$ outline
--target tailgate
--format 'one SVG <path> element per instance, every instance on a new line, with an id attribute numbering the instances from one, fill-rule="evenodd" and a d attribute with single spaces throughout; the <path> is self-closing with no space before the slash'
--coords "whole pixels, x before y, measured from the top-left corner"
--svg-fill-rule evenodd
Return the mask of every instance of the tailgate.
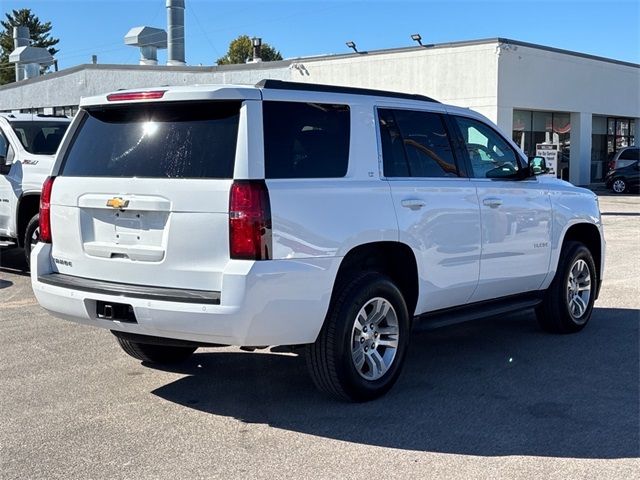
<path id="1" fill-rule="evenodd" d="M 183 103 L 177 104 L 140 104 L 98 108 L 85 112 L 73 140 L 65 153 L 52 191 L 51 204 L 52 256 L 59 273 L 90 279 L 130 284 L 201 290 L 220 290 L 223 270 L 229 258 L 228 210 L 236 148 L 240 102 Z"/>
<path id="2" fill-rule="evenodd" d="M 228 235 L 228 199 L 231 180 L 181 180 L 170 186 L 166 185 L 167 180 L 149 179 L 92 179 L 90 187 L 82 178 L 60 177 L 56 179 L 51 208 L 51 218 L 53 242 L 52 253 L 59 272 L 80 277 L 131 284 L 206 290 L 221 290 L 221 273 L 229 258 Z M 121 209 L 107 206 L 113 199 L 124 204 Z"/>

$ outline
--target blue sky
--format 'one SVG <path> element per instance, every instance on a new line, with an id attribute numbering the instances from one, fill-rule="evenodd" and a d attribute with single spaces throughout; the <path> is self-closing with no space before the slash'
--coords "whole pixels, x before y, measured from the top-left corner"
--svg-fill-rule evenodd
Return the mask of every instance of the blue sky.
<path id="1" fill-rule="evenodd" d="M 545 0 L 531 1 L 367 1 L 242 1 L 186 0 L 186 49 L 187 63 L 210 65 L 225 53 L 229 42 L 239 34 L 259 36 L 280 50 L 285 58 L 289 57 L 348 52 L 345 41 L 353 40 L 362 51 L 411 45 L 410 34 L 421 33 L 424 44 L 494 37 L 499 36 L 623 60 L 640 63 L 640 1 Z M 12 9 L 31 8 L 40 18 L 54 23 L 53 35 L 60 38 L 58 59 L 61 68 L 90 62 L 91 54 L 97 54 L 99 63 L 137 63 L 138 49 L 123 45 L 123 36 L 132 26 L 145 25 L 166 28 L 165 0 L 45 0 L 23 1 L 1 0 L 0 9 L 3 13 Z M 166 51 L 161 51 L 158 58 L 162 64 L 166 58 Z"/>

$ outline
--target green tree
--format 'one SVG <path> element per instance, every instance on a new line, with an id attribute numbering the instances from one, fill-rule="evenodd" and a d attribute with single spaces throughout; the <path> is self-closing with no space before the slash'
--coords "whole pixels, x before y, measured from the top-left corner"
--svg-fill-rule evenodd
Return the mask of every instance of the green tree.
<path id="1" fill-rule="evenodd" d="M 14 10 L 10 13 L 5 13 L 6 20 L 0 21 L 3 29 L 0 33 L 0 85 L 15 81 L 15 73 L 14 64 L 9 63 L 9 54 L 14 50 L 13 41 L 13 26 L 25 26 L 29 28 L 31 41 L 31 45 L 37 47 L 47 48 L 51 55 L 54 55 L 60 50 L 53 48 L 60 40 L 49 35 L 52 28 L 51 22 L 42 23 L 38 17 L 28 8 L 18 10 Z"/>
<path id="2" fill-rule="evenodd" d="M 252 58 L 253 47 L 251 38 L 247 35 L 242 35 L 230 42 L 227 54 L 217 60 L 217 65 L 238 64 L 245 63 L 248 58 Z M 282 56 L 280 52 L 266 43 L 262 43 L 260 56 L 263 61 L 271 61 L 282 60 Z"/>

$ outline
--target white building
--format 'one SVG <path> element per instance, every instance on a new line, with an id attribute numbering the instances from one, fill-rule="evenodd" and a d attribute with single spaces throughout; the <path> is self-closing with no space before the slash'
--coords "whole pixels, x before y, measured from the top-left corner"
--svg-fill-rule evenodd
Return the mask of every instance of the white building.
<path id="1" fill-rule="evenodd" d="M 44 113 L 74 112 L 80 97 L 121 89 L 174 84 L 215 83 L 255 83 L 264 78 L 371 88 L 423 94 L 448 103 L 473 109 L 487 116 L 513 137 L 528 155 L 534 155 L 540 144 L 550 145 L 559 152 L 561 175 L 576 184 L 583 185 L 601 181 L 606 170 L 607 157 L 618 148 L 635 144 L 635 131 L 640 122 L 640 65 L 627 62 L 500 38 L 482 40 L 303 58 L 282 61 L 208 67 L 182 67 L 135 65 L 82 65 L 37 78 L 0 86 L 0 111 L 38 111 Z"/>

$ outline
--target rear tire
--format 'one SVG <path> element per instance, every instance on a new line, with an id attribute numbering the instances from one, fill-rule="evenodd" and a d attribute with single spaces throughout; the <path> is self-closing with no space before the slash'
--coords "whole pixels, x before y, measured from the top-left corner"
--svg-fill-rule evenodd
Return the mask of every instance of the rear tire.
<path id="1" fill-rule="evenodd" d="M 389 278 L 377 272 L 367 272 L 337 286 L 338 296 L 332 302 L 323 326 L 315 343 L 306 346 L 307 363 L 310 374 L 317 388 L 331 396 L 340 400 L 360 402 L 372 400 L 386 393 L 398 379 L 404 362 L 410 335 L 410 321 L 406 304 L 401 292 Z"/>
<path id="2" fill-rule="evenodd" d="M 30 257 L 31 251 L 34 245 L 38 242 L 39 238 L 39 214 L 35 214 L 29 221 L 25 230 L 24 239 L 23 237 L 24 252 L 27 266 L 30 267 Z"/>
<path id="3" fill-rule="evenodd" d="M 625 180 L 621 178 L 615 178 L 612 184 L 612 190 L 616 193 L 621 194 L 626 192 L 628 187 Z"/>
<path id="4" fill-rule="evenodd" d="M 560 260 L 556 274 L 544 297 L 543 301 L 536 309 L 537 319 L 542 328 L 548 332 L 565 334 L 578 332 L 585 327 L 591 316 L 595 299 L 597 282 L 595 262 L 589 249 L 582 242 L 568 241 L 564 245 L 560 254 Z"/>
<path id="5" fill-rule="evenodd" d="M 121 348 L 130 356 L 144 362 L 160 364 L 173 364 L 180 363 L 188 359 L 195 351 L 198 347 L 183 347 L 148 344 L 131 341 L 117 336 L 116 338 Z"/>

